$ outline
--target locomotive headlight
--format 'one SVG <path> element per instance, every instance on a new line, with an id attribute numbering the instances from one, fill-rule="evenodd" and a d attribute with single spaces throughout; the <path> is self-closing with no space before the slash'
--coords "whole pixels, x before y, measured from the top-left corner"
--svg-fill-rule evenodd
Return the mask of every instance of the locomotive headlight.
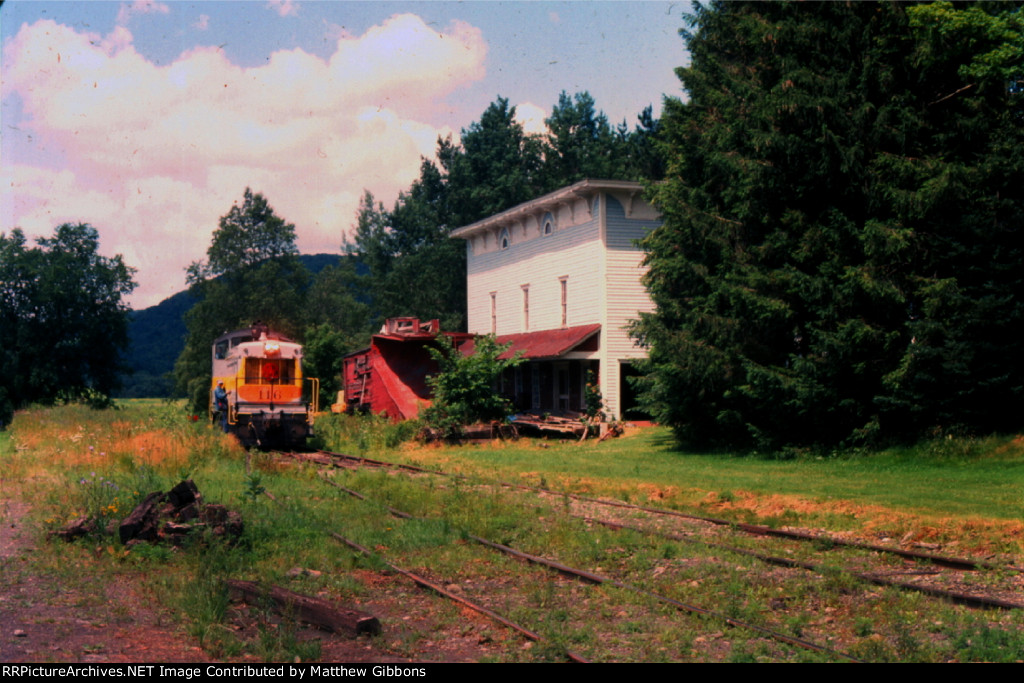
<path id="1" fill-rule="evenodd" d="M 276 343 L 271 343 L 269 342 L 265 344 L 265 354 L 268 356 L 274 356 L 279 354 L 280 350 L 280 346 Z"/>

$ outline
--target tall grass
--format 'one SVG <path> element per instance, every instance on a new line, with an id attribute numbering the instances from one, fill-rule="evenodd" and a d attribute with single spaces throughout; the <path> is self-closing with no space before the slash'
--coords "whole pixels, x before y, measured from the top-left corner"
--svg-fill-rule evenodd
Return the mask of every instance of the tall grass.
<path id="1" fill-rule="evenodd" d="M 422 428 L 422 423 L 413 420 L 394 422 L 383 416 L 367 414 L 352 415 L 342 414 L 326 414 L 318 417 L 315 424 L 317 435 L 312 444 L 321 448 L 361 455 L 378 455 L 386 453 L 415 438 Z"/>
<path id="2" fill-rule="evenodd" d="M 869 528 L 873 535 L 921 534 L 929 540 L 978 539 L 999 550 L 1018 551 L 1024 547 L 1024 439 L 1017 437 L 992 437 L 985 439 L 948 439 L 879 452 L 860 451 L 823 456 L 804 456 L 786 460 L 677 451 L 668 430 L 650 427 L 604 443 L 524 440 L 520 442 L 394 450 L 392 459 L 445 470 L 583 494 L 609 496 L 641 504 L 699 511 L 751 522 L 829 527 L 837 530 Z"/>
<path id="3" fill-rule="evenodd" d="M 1011 489 L 1021 492 L 1022 454 L 1018 440 L 922 444 L 919 449 L 778 460 L 681 453 L 673 448 L 667 430 L 649 429 L 598 444 L 536 441 L 456 447 L 417 447 L 407 442 L 416 425 L 394 425 L 378 418 L 327 416 L 317 421 L 318 437 L 327 448 L 400 460 L 466 474 L 469 478 L 413 477 L 381 471 L 337 471 L 330 474 L 286 464 L 266 454 L 246 453 L 231 439 L 172 405 L 130 401 L 117 411 L 100 412 L 77 406 L 22 411 L 0 439 L 1 476 L 34 501 L 40 518 L 67 517 L 122 504 L 125 490 L 165 489 L 184 476 L 194 478 L 206 501 L 226 504 L 242 513 L 246 532 L 234 544 L 198 535 L 182 552 L 144 545 L 127 553 L 113 536 L 104 538 L 100 554 L 87 547 L 45 541 L 41 570 L 83 565 L 94 571 L 136 571 L 162 603 L 182 615 L 183 627 L 216 658 L 309 659 L 319 656 L 318 645 L 297 638 L 294 624 L 277 624 L 259 604 L 249 611 L 248 628 L 240 630 L 224 584 L 228 578 L 253 580 L 349 604 L 379 597 L 381 585 L 406 617 L 389 623 L 387 637 L 367 642 L 375 656 L 415 656 L 420 643 L 437 637 L 417 630 L 418 623 L 445 633 L 476 628 L 502 661 L 559 660 L 567 649 L 610 661 L 748 660 L 798 661 L 815 657 L 781 650 L 760 640 L 666 608 L 645 597 L 607 587 L 591 588 L 485 550 L 468 539 L 473 534 L 629 581 L 684 601 L 714 607 L 767 627 L 819 641 L 839 631 L 859 654 L 874 660 L 1010 659 L 1021 654 L 1020 615 L 970 618 L 962 610 L 922 603 L 888 590 L 875 590 L 869 599 L 850 601 L 861 589 L 840 573 L 795 578 L 755 568 L 751 559 L 696 544 L 682 544 L 630 532 L 614 532 L 567 516 L 567 498 L 539 498 L 495 485 L 498 479 L 779 524 L 817 525 L 900 534 L 932 524 L 951 539 L 958 530 L 1019 546 L 1008 533 L 1021 524 Z M 376 553 L 466 594 L 544 634 L 547 643 L 528 650 L 498 627 L 473 625 L 457 610 L 385 573 L 377 557 L 361 557 L 330 539 L 329 532 L 340 532 Z M 328 476 L 371 497 L 360 501 L 320 481 Z M 419 519 L 400 520 L 385 512 L 384 504 L 407 511 Z M 257 491 L 260 486 L 273 493 L 274 501 Z"/>

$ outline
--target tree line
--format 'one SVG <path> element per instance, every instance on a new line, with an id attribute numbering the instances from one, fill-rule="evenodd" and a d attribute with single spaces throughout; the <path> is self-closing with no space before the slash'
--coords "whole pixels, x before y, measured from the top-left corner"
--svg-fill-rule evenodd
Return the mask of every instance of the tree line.
<path id="1" fill-rule="evenodd" d="M 676 71 L 689 100 L 667 99 L 661 124 L 667 177 L 649 191 L 665 222 L 647 238 L 647 284 L 658 310 L 637 321 L 632 332 L 651 349 L 643 383 L 647 405 L 687 446 L 771 450 L 790 447 L 872 444 L 939 435 L 1019 430 L 1024 424 L 1024 238 L 1024 18 L 1020 3 L 868 3 L 715 2 L 697 6 L 684 33 L 693 63 Z"/>
<path id="2" fill-rule="evenodd" d="M 357 214 L 353 239 L 341 245 L 346 257 L 314 276 L 298 260 L 294 225 L 276 215 L 265 196 L 247 188 L 240 206 L 236 203 L 220 221 L 205 258 L 188 267 L 188 283 L 199 301 L 186 315 L 188 337 L 174 371 L 177 392 L 188 397 L 193 410 L 206 410 L 210 376 L 210 343 L 226 330 L 244 327 L 258 319 L 305 344 L 306 373 L 320 378 L 324 400 L 331 400 L 339 387 L 343 354 L 365 346 L 386 317 L 440 318 L 443 330 L 462 331 L 465 326 L 465 243 L 449 238 L 451 230 L 586 177 L 637 179 L 660 168 L 654 144 L 658 126 L 648 106 L 631 130 L 625 122 L 613 127 L 585 91 L 572 97 L 563 92 L 547 121 L 548 134 L 528 135 L 515 117 L 516 109 L 500 96 L 455 142 L 450 136 L 437 141 L 436 159 L 421 159 L 420 175 L 388 211 L 366 191 Z"/>
<path id="3" fill-rule="evenodd" d="M 188 266 L 189 293 L 198 300 L 185 315 L 188 334 L 173 371 L 176 394 L 187 396 L 192 410 L 205 411 L 210 377 L 210 343 L 224 331 L 244 327 L 258 319 L 305 343 L 307 373 L 321 378 L 325 400 L 338 389 L 342 355 L 365 345 L 384 318 L 399 315 L 441 319 L 446 330 L 462 330 L 465 324 L 464 245 L 449 238 L 450 230 L 585 177 L 638 178 L 659 166 L 653 144 L 658 124 L 647 107 L 631 131 L 625 122 L 613 127 L 586 92 L 571 97 L 563 92 L 548 121 L 549 134 L 527 135 L 507 100 L 499 97 L 459 138 L 438 139 L 436 160 L 422 159 L 420 176 L 387 211 L 367 193 L 356 218 L 355 239 L 342 245 L 343 258 L 314 275 L 298 259 L 294 225 L 276 214 L 265 196 L 246 187 L 242 200 L 221 217 L 205 258 Z M 30 403 L 81 400 L 105 406 L 124 372 L 130 312 L 124 298 L 134 289 L 133 272 L 119 256 L 109 260 L 98 255 L 98 231 L 86 224 L 65 224 L 30 248 L 21 229 L 0 234 L 0 342 L 5 350 L 0 366 L 0 425 L 8 423 L 13 409 Z"/>
<path id="4" fill-rule="evenodd" d="M 28 244 L 22 229 L 0 234 L 0 350 L 0 429 L 9 423 L 14 409 L 32 403 L 51 404 L 58 401 L 86 401 L 98 407 L 107 405 L 122 368 L 122 353 L 128 342 L 128 307 L 123 299 L 134 290 L 133 270 L 119 256 L 108 258 L 98 255 L 98 233 L 91 225 L 66 223 L 57 227 L 52 237 L 37 239 L 35 247 Z"/>

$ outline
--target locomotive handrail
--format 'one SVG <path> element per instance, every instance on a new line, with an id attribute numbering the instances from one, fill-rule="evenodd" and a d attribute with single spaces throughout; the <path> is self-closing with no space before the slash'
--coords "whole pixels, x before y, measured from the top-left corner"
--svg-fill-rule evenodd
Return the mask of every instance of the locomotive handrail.
<path id="1" fill-rule="evenodd" d="M 233 377 L 229 380 L 231 387 L 228 394 L 228 424 L 233 425 L 238 425 L 237 414 L 238 414 L 237 407 L 237 377 Z M 234 401 L 231 400 L 232 394 L 234 397 Z M 226 390 L 228 384 L 226 382 Z"/>

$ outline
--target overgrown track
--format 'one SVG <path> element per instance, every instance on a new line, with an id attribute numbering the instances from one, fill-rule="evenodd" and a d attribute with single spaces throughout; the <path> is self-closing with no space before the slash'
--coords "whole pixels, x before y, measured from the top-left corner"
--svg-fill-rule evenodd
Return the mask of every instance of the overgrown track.
<path id="1" fill-rule="evenodd" d="M 851 656 L 803 639 L 797 638 L 738 619 L 727 616 L 723 613 L 689 604 L 592 572 L 567 565 L 560 562 L 517 550 L 509 546 L 491 541 L 469 533 L 465 535 L 474 542 L 533 564 L 541 565 L 565 575 L 598 585 L 604 584 L 643 595 L 664 604 L 677 608 L 681 611 L 714 619 L 734 627 L 750 630 L 759 635 L 779 642 L 850 661 L 860 661 Z M 390 514 L 403 519 L 413 519 L 412 515 L 389 506 L 385 506 Z M 338 486 L 347 493 L 361 499 L 366 499 L 360 492 Z M 584 661 L 576 655 L 569 654 L 574 661 Z M 354 544 L 344 539 L 339 539 L 353 546 Z M 360 552 L 368 552 L 363 548 L 359 547 Z"/>
<path id="2" fill-rule="evenodd" d="M 407 570 L 403 569 L 381 557 L 379 553 L 375 553 L 351 540 L 332 532 L 331 537 L 365 556 L 371 557 L 375 556 L 386 564 L 391 570 L 404 576 L 420 586 L 458 603 L 476 612 L 484 615 L 535 642 L 540 642 L 544 640 L 539 634 L 520 625 L 473 601 L 467 599 L 427 579 Z M 572 651 L 566 651 L 566 655 L 569 660 L 578 663 L 591 663 Z"/>
<path id="3" fill-rule="evenodd" d="M 1019 600 L 1019 581 L 1001 596 L 997 588 L 991 594 L 943 588 L 942 583 L 952 574 L 1013 574 L 1016 570 L 1011 567 L 996 568 L 991 562 L 849 541 L 828 534 L 781 530 L 678 512 L 503 482 L 493 482 L 497 486 L 530 491 L 561 500 L 567 517 L 583 517 L 588 524 L 610 527 L 685 544 L 701 545 L 714 551 L 754 558 L 766 564 L 782 567 L 802 573 L 813 572 L 829 577 L 844 573 L 854 584 L 861 583 L 866 596 L 871 584 L 891 587 L 973 607 L 993 608 L 1002 610 L 1024 608 L 1024 602 Z M 729 616 L 726 610 L 684 602 L 606 575 L 567 566 L 466 532 L 464 537 L 477 543 L 586 581 L 636 593 L 665 605 L 734 627 L 744 629 L 786 645 L 808 649 L 834 659 L 857 660 L 855 656 L 836 649 Z M 398 463 L 322 451 L 288 456 L 334 468 L 386 468 L 411 474 L 450 477 L 465 483 L 466 477 Z M 716 542 L 721 535 L 736 537 L 737 533 L 756 536 L 759 547 L 751 548 Z M 626 523 L 630 519 L 595 519 L 596 509 L 619 510 L 617 514 L 638 516 L 643 528 Z M 413 518 L 407 513 L 384 506 L 390 514 L 407 519 Z M 837 570 L 834 559 L 838 552 L 844 564 L 858 565 Z M 885 563 L 884 556 L 899 557 L 902 564 L 897 567 Z M 896 575 L 917 577 L 914 581 L 892 578 Z M 487 484 L 476 482 L 474 490 L 486 490 Z M 346 488 L 349 495 L 364 496 Z M 577 662 L 583 658 L 570 655 Z"/>
<path id="4" fill-rule="evenodd" d="M 1024 568 L 993 563 L 983 559 L 965 558 L 852 540 L 824 532 L 812 533 L 789 529 L 780 529 L 680 511 L 633 504 L 622 501 L 597 498 L 566 492 L 502 481 L 494 481 L 497 485 L 570 499 L 591 504 L 637 511 L 657 515 L 673 517 L 727 527 L 756 536 L 769 536 L 833 547 L 844 547 L 891 555 L 957 570 L 1006 570 L 1024 573 Z M 292 453 L 284 454 L 290 457 L 336 467 L 350 465 L 372 467 L 391 468 L 415 473 L 467 479 L 463 476 L 401 463 L 397 463 L 320 450 L 313 453 Z M 1024 607 L 1023 603 L 1010 603 L 1009 608 Z"/>

